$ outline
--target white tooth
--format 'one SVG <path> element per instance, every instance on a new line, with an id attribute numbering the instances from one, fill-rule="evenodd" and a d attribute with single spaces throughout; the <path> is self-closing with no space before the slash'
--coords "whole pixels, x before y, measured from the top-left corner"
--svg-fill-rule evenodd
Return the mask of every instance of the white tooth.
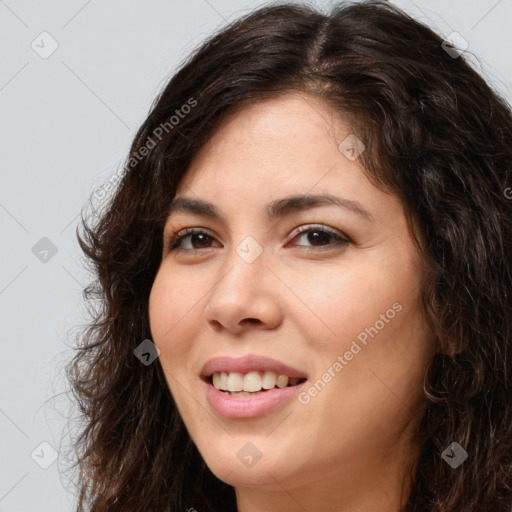
<path id="1" fill-rule="evenodd" d="M 218 389 L 226 391 L 227 389 L 227 380 L 228 376 L 227 372 L 220 372 L 218 375 L 218 385 L 216 386 Z"/>
<path id="2" fill-rule="evenodd" d="M 265 389 L 270 389 L 274 388 L 276 384 L 277 376 L 275 372 L 271 371 L 265 371 L 263 375 L 262 382 L 262 388 Z"/>
<path id="3" fill-rule="evenodd" d="M 253 370 L 244 375 L 239 372 L 231 372 L 233 373 L 222 372 L 213 374 L 212 379 L 213 385 L 218 389 L 224 391 L 229 391 L 233 393 L 252 393 L 260 391 L 262 389 L 268 390 L 276 387 L 281 388 L 298 384 L 301 380 L 298 378 L 290 378 L 285 375 L 278 375 L 272 371 L 260 372 L 262 371 Z"/>
<path id="4" fill-rule="evenodd" d="M 243 387 L 243 376 L 241 373 L 237 372 L 231 372 L 233 373 L 229 373 L 227 380 L 227 390 L 230 391 L 242 391 Z"/>
<path id="5" fill-rule="evenodd" d="M 243 385 L 243 391 L 252 392 L 260 391 L 261 389 L 262 379 L 258 371 L 250 371 L 244 376 Z"/>
<path id="6" fill-rule="evenodd" d="M 227 376 L 228 376 L 226 372 L 219 372 L 221 373 L 217 373 L 213 374 L 213 386 L 220 390 L 227 390 Z"/>
<path id="7" fill-rule="evenodd" d="M 277 379 L 276 384 L 279 388 L 283 388 L 287 386 L 288 384 L 289 378 L 285 375 L 279 375 L 279 376 Z"/>

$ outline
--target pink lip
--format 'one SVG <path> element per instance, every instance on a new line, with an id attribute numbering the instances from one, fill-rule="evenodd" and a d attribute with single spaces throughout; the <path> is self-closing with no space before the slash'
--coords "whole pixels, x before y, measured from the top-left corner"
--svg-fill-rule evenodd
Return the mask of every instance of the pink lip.
<path id="1" fill-rule="evenodd" d="M 228 372 L 238 372 L 244 374 L 252 370 L 273 371 L 278 375 L 285 375 L 291 378 L 308 378 L 305 373 L 276 360 L 262 356 L 248 354 L 248 355 L 236 358 L 228 356 L 222 356 L 211 359 L 205 364 L 201 372 L 202 378 L 209 378 L 213 373 Z"/>
<path id="2" fill-rule="evenodd" d="M 307 382 L 294 386 L 282 388 L 276 388 L 260 392 L 251 396 L 232 396 L 219 390 L 207 381 L 202 380 L 202 384 L 206 387 L 206 393 L 209 404 L 218 415 L 230 419 L 248 419 L 262 416 L 271 412 L 293 398 Z"/>

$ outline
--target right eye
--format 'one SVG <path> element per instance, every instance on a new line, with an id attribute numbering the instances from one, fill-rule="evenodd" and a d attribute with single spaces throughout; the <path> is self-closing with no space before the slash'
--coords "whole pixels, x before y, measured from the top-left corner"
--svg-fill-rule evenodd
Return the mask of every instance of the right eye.
<path id="1" fill-rule="evenodd" d="M 188 228 L 173 236 L 168 243 L 168 247 L 169 251 L 194 251 L 202 249 L 209 249 L 210 247 L 204 245 L 214 239 L 203 230 L 196 228 Z M 193 246 L 194 241 L 198 243 L 199 247 L 185 248 L 181 247 L 182 243 L 185 239 L 189 239 Z"/>

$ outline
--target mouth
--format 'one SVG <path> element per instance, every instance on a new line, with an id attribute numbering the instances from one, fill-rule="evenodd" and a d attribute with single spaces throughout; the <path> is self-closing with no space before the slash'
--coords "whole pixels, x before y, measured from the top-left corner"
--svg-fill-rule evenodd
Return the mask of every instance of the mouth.
<path id="1" fill-rule="evenodd" d="M 246 373 L 223 371 L 201 376 L 202 380 L 214 387 L 221 392 L 230 396 L 252 396 L 264 393 L 274 389 L 280 389 L 298 386 L 308 380 L 304 377 L 291 377 L 282 373 L 277 373 L 271 370 L 252 370 Z"/>
<path id="2" fill-rule="evenodd" d="M 223 418 L 244 420 L 262 417 L 276 410 L 291 404 L 293 398 L 297 396 L 309 376 L 304 372 L 275 359 L 253 354 L 247 354 L 241 357 L 221 356 L 209 360 L 203 367 L 200 373 L 200 377 L 205 386 L 205 395 L 213 411 Z"/>
<path id="3" fill-rule="evenodd" d="M 289 377 L 284 374 L 277 374 L 268 370 L 252 370 L 244 374 L 240 372 L 216 372 L 210 375 L 201 376 L 205 390 L 205 395 L 213 411 L 222 418 L 234 420 L 249 420 L 263 417 L 272 412 L 293 403 L 293 399 L 297 397 L 301 390 L 306 384 L 307 379 L 303 377 Z"/>

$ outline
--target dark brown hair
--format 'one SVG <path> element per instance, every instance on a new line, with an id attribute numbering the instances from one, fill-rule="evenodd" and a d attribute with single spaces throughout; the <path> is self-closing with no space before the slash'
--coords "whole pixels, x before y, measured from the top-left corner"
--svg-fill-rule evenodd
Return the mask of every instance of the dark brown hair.
<path id="1" fill-rule="evenodd" d="M 226 116 L 246 105 L 292 92 L 321 99 L 344 119 L 367 147 L 359 158 L 369 179 L 381 189 L 399 196 L 429 271 L 422 290 L 426 317 L 439 340 L 439 349 L 427 371 L 424 386 L 426 409 L 417 433 L 423 446 L 406 512 L 510 512 L 512 503 L 512 188 L 512 114 L 509 106 L 462 56 L 447 53 L 442 37 L 385 1 L 337 4 L 327 15 L 305 5 L 284 3 L 263 7 L 234 22 L 206 41 L 177 71 L 156 100 L 135 137 L 122 179 L 99 217 L 82 218 L 83 231 L 76 236 L 97 278 L 84 290 L 92 320 L 79 336 L 79 346 L 67 372 L 84 422 L 75 440 L 80 493 L 77 509 L 98 512 L 187 511 L 237 511 L 233 488 L 212 475 L 190 438 L 170 394 L 159 361 L 146 367 L 134 355 L 134 349 L 151 335 L 148 318 L 148 297 L 161 260 L 163 226 L 170 201 L 191 161 Z M 454 441 L 467 451 L 468 459 L 455 470 L 440 455 Z"/>

